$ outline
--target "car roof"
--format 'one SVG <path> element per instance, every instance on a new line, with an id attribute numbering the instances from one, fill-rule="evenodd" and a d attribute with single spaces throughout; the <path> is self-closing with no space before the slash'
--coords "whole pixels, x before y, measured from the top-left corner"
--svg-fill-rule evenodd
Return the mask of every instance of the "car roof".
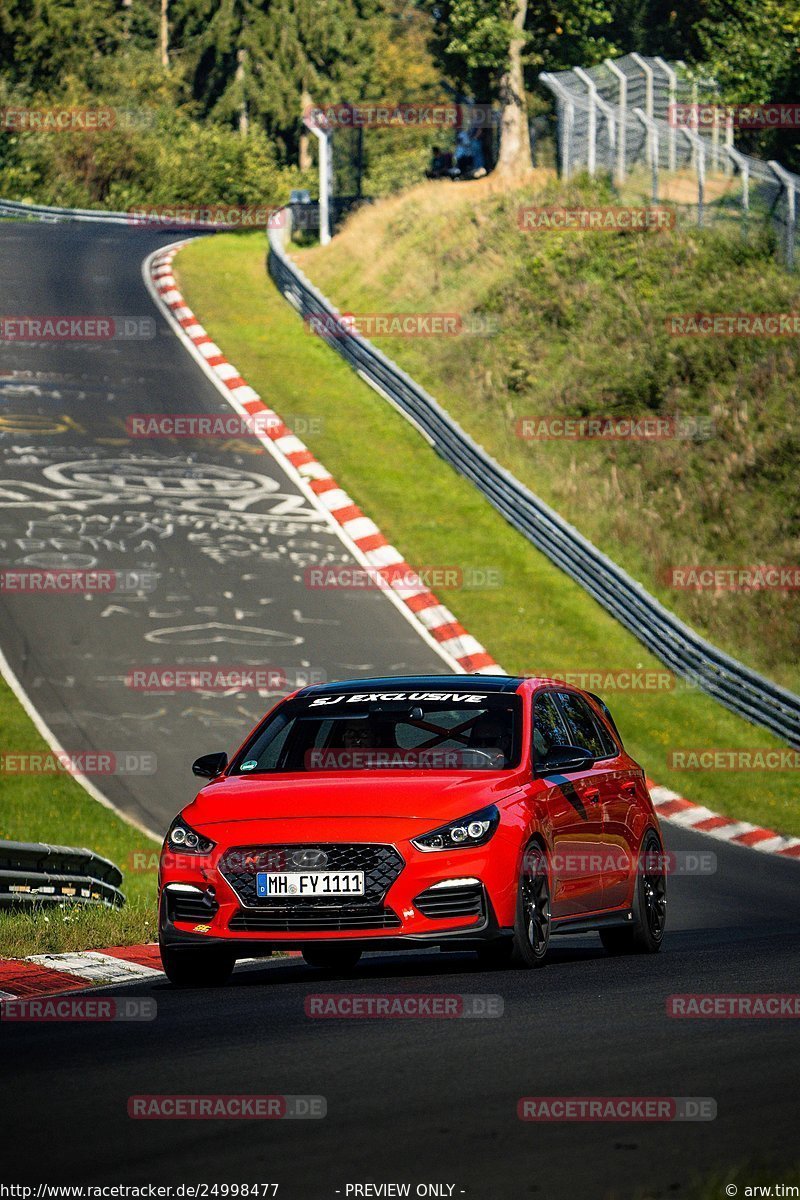
<path id="1" fill-rule="evenodd" d="M 300 697 L 371 691 L 389 692 L 394 691 L 422 690 L 455 692 L 514 693 L 524 681 L 522 677 L 499 675 L 474 674 L 470 675 L 432 675 L 392 676 L 352 679 L 305 687 L 295 694 Z"/>

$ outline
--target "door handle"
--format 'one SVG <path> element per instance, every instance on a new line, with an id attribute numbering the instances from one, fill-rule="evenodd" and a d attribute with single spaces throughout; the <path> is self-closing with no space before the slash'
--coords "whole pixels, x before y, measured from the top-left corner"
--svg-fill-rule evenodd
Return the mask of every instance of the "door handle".
<path id="1" fill-rule="evenodd" d="M 636 793 L 636 783 L 631 781 L 622 784 L 621 789 L 622 794 L 629 797 L 634 797 Z"/>
<path id="2" fill-rule="evenodd" d="M 592 804 L 596 804 L 598 801 L 600 796 L 600 792 L 599 788 L 591 788 L 593 789 L 588 789 L 584 792 L 584 796 L 587 801 Z"/>

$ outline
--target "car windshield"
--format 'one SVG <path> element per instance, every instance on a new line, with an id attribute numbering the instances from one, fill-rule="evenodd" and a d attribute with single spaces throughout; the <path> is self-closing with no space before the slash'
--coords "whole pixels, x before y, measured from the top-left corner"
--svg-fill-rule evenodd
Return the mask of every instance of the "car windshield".
<path id="1" fill-rule="evenodd" d="M 280 707 L 244 748 L 231 766 L 231 774 L 409 769 L 446 771 L 507 770 L 519 763 L 521 750 L 520 701 L 515 694 L 412 691 L 391 693 L 337 693 L 297 698 Z"/>

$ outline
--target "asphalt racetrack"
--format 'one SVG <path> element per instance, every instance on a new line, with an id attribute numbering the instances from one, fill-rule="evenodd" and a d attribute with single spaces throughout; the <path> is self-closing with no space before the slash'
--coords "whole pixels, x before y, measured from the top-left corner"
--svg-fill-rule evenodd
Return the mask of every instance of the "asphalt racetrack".
<path id="1" fill-rule="evenodd" d="M 661 955 L 611 959 L 594 936 L 557 939 L 543 971 L 481 971 L 470 953 L 368 954 L 352 977 L 334 977 L 287 958 L 240 966 L 227 989 L 178 991 L 159 978 L 108 993 L 156 998 L 158 1019 L 144 1023 L 0 1024 L 3 1095 L 3 1179 L 10 1183 L 278 1183 L 281 1199 L 335 1200 L 356 1183 L 444 1184 L 441 1194 L 489 1199 L 681 1196 L 694 1177 L 754 1159 L 786 1165 L 798 1159 L 798 1022 L 784 1019 L 676 1019 L 667 1015 L 668 996 L 689 993 L 789 993 L 797 990 L 800 938 L 799 865 L 664 826 L 667 848 L 715 855 L 715 871 L 670 879 L 668 932 Z M 96 781 L 123 810 L 159 831 L 193 792 L 189 764 L 199 752 L 232 746 L 268 705 L 266 696 L 153 696 L 125 686 L 132 665 L 206 661 L 267 663 L 336 675 L 442 671 L 446 665 L 380 593 L 313 592 L 302 581 L 306 564 L 347 559 L 343 545 L 270 458 L 239 446 L 130 440 L 124 416 L 144 412 L 223 412 L 222 400 L 155 311 L 140 278 L 140 262 L 160 239 L 133 229 L 16 224 L 0 226 L 0 261 L 7 313 L 136 315 L 155 318 L 155 337 L 130 342 L 6 344 L 0 350 L 4 466 L 0 480 L 0 544 L 4 568 L 65 559 L 157 574 L 157 588 L 148 596 L 1 597 L 1 648 L 41 714 L 65 747 L 155 752 L 158 770 Z M 320 1120 L 137 1120 L 127 1116 L 130 1096 L 193 1093 L 323 1095 L 328 1114 Z M 519 1120 L 516 1105 L 525 1096 L 697 1097 L 715 1101 L 715 1120 L 650 1123 L 533 1123 Z M 322 993 L 488 994 L 502 998 L 504 1015 L 489 1019 L 320 1019 L 306 1015 L 307 998 Z"/>

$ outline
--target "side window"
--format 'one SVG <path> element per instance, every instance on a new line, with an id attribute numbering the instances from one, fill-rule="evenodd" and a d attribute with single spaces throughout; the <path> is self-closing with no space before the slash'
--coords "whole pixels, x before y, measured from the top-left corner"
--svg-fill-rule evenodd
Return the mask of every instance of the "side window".
<path id="1" fill-rule="evenodd" d="M 619 753 L 619 748 L 611 735 L 602 722 L 595 717 L 594 721 L 603 747 L 603 757 L 616 757 Z M 599 701 L 601 709 L 604 714 L 615 729 L 613 719 L 606 705 L 601 701 Z"/>
<path id="2" fill-rule="evenodd" d="M 577 696 L 570 693 L 558 693 L 558 702 L 566 724 L 571 743 L 587 750 L 597 758 L 605 757 L 606 752 L 593 716 L 587 705 Z"/>
<path id="3" fill-rule="evenodd" d="M 542 757 L 555 745 L 564 744 L 566 733 L 558 710 L 554 702 L 552 694 L 545 692 L 536 696 L 534 700 L 533 723 L 533 744 L 536 758 Z"/>

